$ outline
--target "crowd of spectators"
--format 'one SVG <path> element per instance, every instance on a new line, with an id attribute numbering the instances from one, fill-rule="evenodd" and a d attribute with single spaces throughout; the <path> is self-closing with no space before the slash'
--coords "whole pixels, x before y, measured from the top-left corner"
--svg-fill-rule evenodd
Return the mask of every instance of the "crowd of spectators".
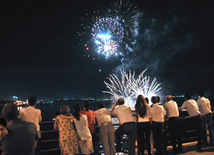
<path id="1" fill-rule="evenodd" d="M 190 94 L 185 94 L 185 101 L 180 108 L 171 95 L 166 95 L 164 104 L 160 104 L 160 97 L 156 96 L 151 97 L 152 105 L 149 105 L 149 99 L 140 94 L 136 100 L 134 116 L 130 106 L 126 105 L 123 98 L 119 98 L 113 105 L 111 110 L 105 108 L 104 103 L 99 103 L 96 111 L 90 110 L 90 104 L 87 100 L 83 104 L 83 111 L 79 105 L 75 105 L 72 110 L 66 105 L 62 105 L 60 108 L 60 114 L 55 117 L 54 129 L 59 132 L 59 141 L 60 153 L 63 155 L 68 155 L 83 154 L 87 155 L 92 154 L 97 154 L 94 148 L 95 148 L 95 124 L 98 124 L 100 140 L 103 147 L 104 154 L 109 155 L 113 155 L 118 152 L 122 152 L 121 141 L 121 136 L 126 133 L 128 140 L 128 155 L 135 155 L 135 143 L 137 139 L 138 153 L 139 155 L 144 154 L 145 150 L 147 150 L 148 155 L 153 154 L 153 145 L 156 150 L 156 154 L 161 155 L 166 153 L 165 130 L 165 124 L 168 123 L 168 131 L 170 135 L 170 140 L 174 153 L 182 153 L 182 132 L 181 123 L 179 115 L 179 110 L 186 109 L 189 115 L 189 118 L 196 131 L 198 141 L 196 149 L 200 152 L 202 144 L 209 145 L 213 145 L 213 118 L 209 99 L 205 98 L 203 92 L 199 92 L 199 98 L 197 101 L 191 98 Z M 17 105 L 12 103 L 5 104 L 2 110 L 1 124 L 0 128 L 1 148 L 4 155 L 28 155 L 41 154 L 41 133 L 39 124 L 42 120 L 41 111 L 36 108 L 36 97 L 29 97 L 29 107 L 23 108 L 19 111 Z M 112 122 L 112 116 L 117 117 L 120 124 L 119 126 L 115 131 Z M 207 137 L 206 130 L 206 126 L 209 131 L 209 138 Z"/>

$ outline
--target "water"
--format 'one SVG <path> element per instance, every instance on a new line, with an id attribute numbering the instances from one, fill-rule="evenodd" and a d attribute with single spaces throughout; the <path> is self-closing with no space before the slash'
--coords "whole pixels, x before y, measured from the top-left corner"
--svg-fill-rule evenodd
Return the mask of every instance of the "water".
<path id="1" fill-rule="evenodd" d="M 43 119 L 43 121 L 50 120 L 51 120 L 55 117 L 60 113 L 60 106 L 64 105 L 68 105 L 70 108 L 72 113 L 72 111 L 73 107 L 77 104 L 83 109 L 82 103 L 84 102 L 82 101 L 63 101 L 61 102 L 49 103 L 41 104 L 37 104 L 37 108 L 41 110 L 42 115 Z M 97 106 L 99 102 L 103 103 L 106 108 L 111 109 L 112 105 L 112 102 L 110 101 L 91 101 L 90 104 L 91 102 L 90 107 L 90 109 L 94 111 L 98 109 Z"/>

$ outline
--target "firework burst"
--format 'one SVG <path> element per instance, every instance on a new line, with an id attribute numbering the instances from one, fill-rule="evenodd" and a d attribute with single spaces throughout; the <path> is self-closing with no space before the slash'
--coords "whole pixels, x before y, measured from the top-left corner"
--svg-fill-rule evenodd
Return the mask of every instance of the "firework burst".
<path id="1" fill-rule="evenodd" d="M 81 19 L 87 23 L 83 24 L 82 25 L 84 32 L 78 34 L 81 38 L 80 42 L 84 42 L 82 38 L 88 38 L 88 40 L 85 40 L 84 46 L 87 52 L 86 56 L 91 57 L 95 57 L 96 55 L 99 59 L 102 55 L 103 56 L 107 59 L 112 56 L 118 56 L 123 54 L 120 51 L 120 46 L 123 42 L 124 36 L 124 29 L 121 24 L 118 20 L 118 18 L 109 17 L 105 16 L 103 17 L 99 15 L 99 11 L 94 11 L 94 15 L 90 18 L 87 13 L 86 16 L 87 17 L 93 22 L 87 22 L 85 21 L 90 21 L 85 18 Z"/>
<path id="2" fill-rule="evenodd" d="M 94 11 L 92 16 L 87 14 L 85 18 L 82 18 L 82 22 L 83 32 L 78 32 L 80 37 L 81 37 L 80 41 L 84 46 L 87 51 L 85 55 L 95 58 L 96 57 L 101 58 L 99 57 L 104 57 L 107 59 L 111 57 L 117 56 L 126 57 L 129 51 L 133 51 L 132 46 L 137 42 L 133 38 L 137 36 L 138 32 L 138 24 L 137 20 L 141 13 L 140 12 L 137 6 L 132 3 L 128 0 L 119 0 L 114 3 L 107 10 L 100 14 L 100 11 Z"/>
<path id="3" fill-rule="evenodd" d="M 117 18 L 118 18 L 118 20 L 122 25 L 124 29 L 124 43 L 126 47 L 127 47 L 128 44 L 129 49 L 130 44 L 134 44 L 135 41 L 134 36 L 135 38 L 138 34 L 138 19 L 141 15 L 142 14 L 138 8 L 138 6 L 133 3 L 129 0 L 117 0 L 116 2 L 112 4 L 110 8 L 108 8 L 108 12 L 107 15 L 110 16 Z"/>
<path id="4" fill-rule="evenodd" d="M 115 55 L 116 57 L 119 53 L 120 55 L 118 48 L 120 43 L 121 44 L 123 42 L 124 34 L 124 30 L 123 28 L 116 18 L 109 17 L 105 17 L 103 18 L 97 18 L 95 23 L 92 28 L 92 38 L 95 44 L 97 53 L 104 55 L 107 59 L 110 56 Z"/>
<path id="5" fill-rule="evenodd" d="M 131 73 L 131 71 L 128 72 L 130 73 L 126 73 L 126 71 L 122 70 L 120 70 L 121 76 L 121 81 L 115 74 L 111 74 L 109 78 L 108 77 L 109 82 L 108 84 L 105 80 L 104 82 L 109 91 L 103 91 L 103 93 L 106 93 L 111 94 L 113 99 L 115 100 L 121 97 L 124 98 L 125 101 L 127 105 L 128 105 L 133 109 L 138 95 L 142 95 L 145 97 L 151 98 L 153 96 L 161 89 L 160 84 L 161 83 L 158 83 L 156 78 L 153 79 L 151 83 L 150 82 L 150 77 L 148 76 L 144 76 L 144 74 L 147 69 L 146 69 L 137 77 L 135 77 L 135 72 Z"/>

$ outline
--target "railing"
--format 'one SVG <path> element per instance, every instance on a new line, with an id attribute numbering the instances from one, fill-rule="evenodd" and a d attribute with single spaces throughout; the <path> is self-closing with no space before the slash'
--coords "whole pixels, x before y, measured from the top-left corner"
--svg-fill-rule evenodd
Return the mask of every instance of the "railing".
<path id="1" fill-rule="evenodd" d="M 54 131 L 53 128 L 54 121 L 45 121 L 40 124 L 41 128 L 42 138 L 42 154 L 47 155 L 45 154 L 57 155 L 59 154 L 58 137 L 58 131 Z M 183 143 L 197 141 L 196 129 L 195 131 L 194 126 L 189 126 L 190 117 L 181 117 L 182 135 L 183 135 L 182 140 Z M 96 132 L 94 140 L 95 140 L 95 144 L 96 148 L 94 148 L 97 152 L 102 153 L 102 146 L 99 139 L 99 127 L 97 126 L 95 126 Z M 165 136 L 165 141 L 167 146 L 171 145 L 170 144 L 170 140 L 168 130 L 167 122 L 166 121 Z M 124 134 L 122 141 L 122 146 L 124 151 L 126 152 L 127 150 L 127 139 L 125 135 Z M 115 130 L 119 125 L 116 117 L 113 117 L 113 119 Z M 214 113 L 213 116 L 214 118 Z"/>

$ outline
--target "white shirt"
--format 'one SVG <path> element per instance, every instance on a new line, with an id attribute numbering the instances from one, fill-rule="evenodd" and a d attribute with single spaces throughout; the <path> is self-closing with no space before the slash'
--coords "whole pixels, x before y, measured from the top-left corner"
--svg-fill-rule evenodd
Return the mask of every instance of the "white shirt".
<path id="1" fill-rule="evenodd" d="M 79 121 L 75 119 L 74 121 L 75 125 L 79 138 L 81 138 L 81 139 L 85 137 L 92 137 L 89 129 L 88 126 L 87 116 L 86 115 L 82 115 L 81 114 L 80 119 Z"/>
<path id="2" fill-rule="evenodd" d="M 112 112 L 113 115 L 117 115 L 118 118 L 121 125 L 128 122 L 134 122 L 134 118 L 133 117 L 130 106 L 126 105 L 118 105 Z"/>
<path id="3" fill-rule="evenodd" d="M 152 108 L 151 106 L 151 113 L 152 121 L 159 122 L 164 122 L 165 118 L 166 112 L 163 106 L 162 105 L 158 105 L 156 102 L 156 104 L 153 104 Z"/>
<path id="4" fill-rule="evenodd" d="M 38 133 L 38 136 L 41 137 L 40 131 L 40 127 L 39 122 L 41 122 L 42 118 L 41 114 L 41 110 L 39 109 L 37 109 L 31 106 L 27 107 L 29 108 L 22 108 L 20 112 L 21 119 L 23 119 L 25 121 L 34 123 L 36 125 Z"/>
<path id="5" fill-rule="evenodd" d="M 138 122 L 149 122 L 151 117 L 150 107 L 148 105 L 147 107 L 147 114 L 143 117 L 145 118 L 140 117 L 139 113 L 138 115 Z"/>
<path id="6" fill-rule="evenodd" d="M 168 101 L 167 101 L 164 106 L 165 106 L 165 109 L 167 113 L 168 118 L 173 117 L 179 117 L 179 113 L 178 106 L 176 102 L 172 100 Z"/>
<path id="7" fill-rule="evenodd" d="M 106 108 L 102 108 L 100 109 L 95 111 L 95 116 L 99 125 L 101 125 L 103 123 L 111 123 L 112 122 L 111 115 L 110 111 Z"/>
<path id="8" fill-rule="evenodd" d="M 211 107 L 209 99 L 205 98 L 206 97 L 202 97 L 198 99 L 197 102 L 199 109 L 202 115 L 206 115 L 207 114 L 212 113 L 211 108 Z"/>
<path id="9" fill-rule="evenodd" d="M 181 109 L 187 109 L 189 116 L 196 116 L 202 114 L 200 112 L 196 101 L 192 99 L 191 99 L 184 101 L 183 106 L 182 104 Z"/>

